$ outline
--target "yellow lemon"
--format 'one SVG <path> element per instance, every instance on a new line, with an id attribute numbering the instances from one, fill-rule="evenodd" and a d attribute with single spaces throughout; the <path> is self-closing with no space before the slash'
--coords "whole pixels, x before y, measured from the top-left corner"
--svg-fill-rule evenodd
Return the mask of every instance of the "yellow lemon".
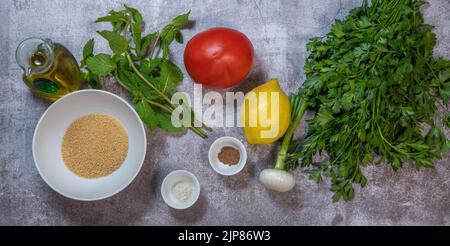
<path id="1" fill-rule="evenodd" d="M 290 123 L 291 117 L 291 108 L 288 96 L 284 93 L 280 87 L 277 79 L 273 79 L 268 82 L 255 88 L 248 93 L 246 95 L 240 111 L 240 123 L 248 143 L 253 144 L 269 144 L 274 142 L 281 138 L 285 133 Z"/>

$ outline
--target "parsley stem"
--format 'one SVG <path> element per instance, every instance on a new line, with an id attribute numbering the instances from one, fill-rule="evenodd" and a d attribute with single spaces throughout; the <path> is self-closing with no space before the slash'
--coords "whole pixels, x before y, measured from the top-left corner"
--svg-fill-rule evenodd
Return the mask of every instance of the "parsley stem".
<path id="1" fill-rule="evenodd" d="M 410 153 L 403 151 L 395 146 L 386 139 L 384 137 L 382 133 L 381 129 L 377 124 L 377 126 L 379 133 L 379 134 L 383 141 L 387 144 L 393 149 L 399 153 L 407 156 L 411 155 L 415 155 L 412 153 Z"/>
<path id="2" fill-rule="evenodd" d="M 428 62 L 426 62 L 427 66 L 430 70 L 430 71 L 435 79 L 439 80 L 439 78 L 436 74 L 431 66 Z"/>

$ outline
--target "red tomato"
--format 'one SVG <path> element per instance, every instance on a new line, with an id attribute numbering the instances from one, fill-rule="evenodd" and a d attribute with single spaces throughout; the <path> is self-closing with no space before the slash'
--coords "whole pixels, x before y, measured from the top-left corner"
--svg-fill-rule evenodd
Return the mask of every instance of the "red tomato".
<path id="1" fill-rule="evenodd" d="M 204 85 L 217 88 L 227 88 L 235 85 L 241 82 L 247 75 L 250 71 L 253 63 L 253 47 L 249 39 L 242 33 L 236 30 L 228 28 L 218 27 L 201 32 L 194 36 L 187 44 L 184 54 L 184 62 L 187 70 L 193 80 Z"/>

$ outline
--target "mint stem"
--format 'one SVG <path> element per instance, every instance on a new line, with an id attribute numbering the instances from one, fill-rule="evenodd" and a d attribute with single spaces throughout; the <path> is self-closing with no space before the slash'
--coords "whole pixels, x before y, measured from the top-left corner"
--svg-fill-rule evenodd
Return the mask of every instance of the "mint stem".
<path id="1" fill-rule="evenodd" d="M 166 112 L 167 110 L 171 113 L 176 107 L 168 97 L 163 93 L 159 90 L 150 82 L 142 75 L 135 65 L 130 55 L 127 52 L 126 56 L 134 72 L 151 88 L 157 93 L 170 105 L 171 109 L 165 108 Z M 207 137 L 206 133 L 200 129 L 194 126 L 189 126 L 188 128 L 195 132 L 198 135 L 203 138 Z M 153 101 L 153 105 L 157 106 L 159 105 L 165 107 L 161 104 L 155 105 Z"/>

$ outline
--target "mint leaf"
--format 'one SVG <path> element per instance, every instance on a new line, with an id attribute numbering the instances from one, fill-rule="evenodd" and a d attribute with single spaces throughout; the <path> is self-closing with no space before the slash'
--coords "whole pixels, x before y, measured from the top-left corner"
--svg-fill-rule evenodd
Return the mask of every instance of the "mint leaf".
<path id="1" fill-rule="evenodd" d="M 150 100 L 157 100 L 161 97 L 146 84 L 142 82 L 141 78 L 133 72 L 124 69 L 120 69 L 118 70 L 119 78 L 126 88 L 131 91 L 133 97 L 141 98 L 139 97 L 145 97 Z"/>
<path id="2" fill-rule="evenodd" d="M 125 3 L 124 6 L 127 12 L 132 16 L 134 21 L 140 26 L 142 22 L 142 16 L 140 12 L 137 9 L 127 6 Z"/>
<path id="3" fill-rule="evenodd" d="M 180 132 L 184 130 L 184 127 L 177 127 L 173 126 L 171 119 L 171 114 L 164 112 L 162 112 L 157 115 L 159 123 L 159 127 L 169 132 Z"/>
<path id="4" fill-rule="evenodd" d="M 138 101 L 135 107 L 136 111 L 142 120 L 148 127 L 151 130 L 153 130 L 158 126 L 159 120 L 157 115 L 148 102 L 141 100 L 142 101 Z"/>
<path id="5" fill-rule="evenodd" d="M 81 79 L 82 81 L 88 83 L 91 88 L 96 89 L 101 89 L 102 87 L 99 77 L 95 75 L 88 71 L 83 71 L 80 73 Z"/>
<path id="6" fill-rule="evenodd" d="M 175 31 L 178 30 L 177 28 L 171 25 L 165 27 L 161 33 L 161 39 L 160 44 L 161 48 L 163 51 L 163 58 L 167 58 L 170 52 L 169 49 L 170 44 L 174 41 L 175 37 Z"/>
<path id="7" fill-rule="evenodd" d="M 133 72 L 129 71 L 125 68 L 121 67 L 118 67 L 117 71 L 118 77 L 118 82 L 126 89 L 131 93 L 133 97 L 137 97 L 139 100 L 142 93 L 139 90 L 139 77 L 135 76 Z"/>
<path id="8" fill-rule="evenodd" d="M 136 55 L 140 56 L 139 55 L 141 52 L 141 27 L 139 23 L 132 23 L 130 29 L 131 27 L 132 38 L 133 36 L 133 41 L 135 45 L 135 47 Z"/>
<path id="9" fill-rule="evenodd" d="M 183 43 L 183 38 L 182 34 L 180 30 L 176 30 L 174 34 L 175 36 L 175 40 L 179 43 Z"/>
<path id="10" fill-rule="evenodd" d="M 101 89 L 102 87 L 102 83 L 101 85 L 99 76 L 93 75 L 92 74 L 88 82 L 91 88 L 96 89 Z"/>
<path id="11" fill-rule="evenodd" d="M 165 59 L 167 59 L 167 57 L 168 57 L 170 53 L 169 48 L 169 43 L 167 41 L 163 40 L 162 42 L 161 40 L 161 48 L 163 52 L 163 56 L 161 56 Z"/>
<path id="12" fill-rule="evenodd" d="M 160 76 L 160 67 L 163 60 L 159 58 L 154 58 L 156 59 L 148 59 L 144 60 L 141 62 L 140 71 L 141 73 L 155 77 L 158 76 Z"/>
<path id="13" fill-rule="evenodd" d="M 158 36 L 158 32 L 154 32 L 152 33 L 151 33 L 143 37 L 141 43 L 141 50 L 146 50 L 155 38 Z"/>
<path id="14" fill-rule="evenodd" d="M 129 47 L 128 42 L 124 37 L 117 33 L 105 30 L 103 31 L 98 31 L 98 33 L 108 41 L 111 49 L 115 54 L 119 54 L 123 53 L 127 51 Z"/>
<path id="15" fill-rule="evenodd" d="M 185 27 L 188 23 L 188 17 L 189 19 L 190 10 L 188 13 L 180 15 L 173 19 L 171 24 L 170 24 L 163 28 L 163 29 L 160 34 L 160 40 L 161 38 L 160 46 L 163 52 L 163 58 L 167 58 L 169 54 L 169 47 L 171 43 L 175 40 L 180 43 L 182 43 L 183 39 L 181 34 L 180 29 L 181 28 Z"/>
<path id="16" fill-rule="evenodd" d="M 171 24 L 178 28 L 181 28 L 187 25 L 189 20 L 190 11 L 186 12 L 188 13 L 182 14 L 176 17 L 172 20 Z"/>
<path id="17" fill-rule="evenodd" d="M 110 56 L 107 54 L 97 54 L 99 55 L 92 56 L 87 58 L 86 63 L 89 70 L 93 73 L 98 76 L 105 76 L 109 74 L 116 69 L 116 64 L 112 61 Z"/>
<path id="18" fill-rule="evenodd" d="M 178 67 L 168 60 L 165 60 L 161 63 L 160 68 L 161 68 L 160 73 L 160 83 L 159 88 L 163 93 L 167 93 L 172 94 L 176 89 L 178 85 L 183 79 L 183 75 L 181 71 Z"/>
<path id="19" fill-rule="evenodd" d="M 144 123 L 148 126 L 150 130 L 154 130 L 158 126 L 166 131 L 171 132 L 179 132 L 184 130 L 184 127 L 177 127 L 173 126 L 171 119 L 171 114 L 165 112 L 161 112 L 155 111 L 149 103 L 142 100 L 137 102 L 136 107 L 136 111 Z"/>
<path id="20" fill-rule="evenodd" d="M 113 55 L 112 60 L 116 65 L 118 70 L 119 68 L 125 70 L 129 69 L 129 63 L 126 57 L 122 55 Z"/>
<path id="21" fill-rule="evenodd" d="M 150 44 L 152 44 L 152 41 L 156 38 L 158 34 L 157 32 L 154 32 L 145 36 L 141 39 L 141 51 L 146 51 Z"/>
<path id="22" fill-rule="evenodd" d="M 110 15 L 98 18 L 95 22 L 97 23 L 100 22 L 111 22 L 115 23 L 120 22 L 127 22 L 128 20 L 127 16 L 122 12 L 113 12 L 115 13 L 111 13 Z"/>
<path id="23" fill-rule="evenodd" d="M 80 63 L 80 68 L 81 68 L 85 67 L 86 63 L 86 59 L 89 57 L 93 56 L 94 40 L 95 39 L 90 39 L 85 45 L 83 48 L 83 52 L 82 53 L 83 57 Z"/>
<path id="24" fill-rule="evenodd" d="M 90 39 L 85 45 L 83 48 L 82 55 L 83 53 L 83 59 L 87 59 L 89 57 L 93 55 L 94 41 L 94 39 Z"/>

